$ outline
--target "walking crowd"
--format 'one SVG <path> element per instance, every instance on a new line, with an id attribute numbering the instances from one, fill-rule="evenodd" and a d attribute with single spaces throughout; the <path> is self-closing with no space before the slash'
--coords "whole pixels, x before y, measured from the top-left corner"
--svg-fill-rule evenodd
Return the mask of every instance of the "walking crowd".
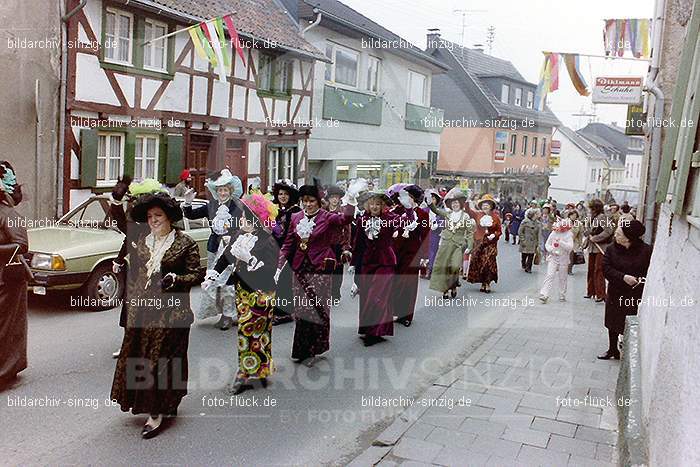
<path id="1" fill-rule="evenodd" d="M 317 183 L 296 187 L 291 180 L 278 180 L 267 195 L 261 192 L 259 181 L 252 180 L 244 192 L 241 180 L 227 169 L 210 174 L 206 182 L 210 200 L 195 203 L 196 193 L 188 171 L 183 172 L 176 199 L 154 179 L 133 183 L 125 176 L 112 191 L 109 213 L 125 236 L 112 270 L 127 277 L 120 319 L 125 334 L 117 358 L 111 396 L 125 411 L 149 415 L 141 433 L 144 438 L 154 437 L 175 414 L 187 388 L 189 330 L 194 320 L 218 316 L 221 330 L 237 327 L 238 370 L 230 389 L 236 395 L 259 385 L 266 388 L 275 368 L 272 349 L 274 325 L 295 322 L 291 358 L 296 363 L 311 366 L 330 349 L 331 310 L 338 305 L 343 277 L 352 279 L 350 296 L 359 298 L 358 332 L 365 346 L 374 346 L 394 335 L 395 323 L 407 328 L 413 324 L 420 277 L 429 280 L 429 288 L 448 298 L 455 298 L 461 281 L 479 285 L 479 292 L 489 294 L 498 279 L 498 244 L 503 235 L 505 245 L 518 245 L 523 272 L 531 273 L 534 266 L 547 264 L 539 299 L 545 304 L 556 286 L 560 300 L 566 301 L 567 279 L 575 265 L 588 262 L 587 298 L 606 303 L 605 326 L 609 329 L 610 349 L 598 358 L 620 358 L 616 340 L 623 330 L 625 315 L 636 313 L 636 304 L 623 298 L 640 299 L 652 249 L 640 240 L 645 228 L 635 220 L 628 205 L 604 207 L 600 200 L 566 205 L 561 211 L 554 200 L 514 203 L 510 198 L 499 201 L 489 194 L 472 195 L 459 189 L 424 189 L 414 184 L 395 184 L 387 190 L 375 190 L 362 178 L 349 183 L 346 190 Z M 0 288 L 0 307 L 19 317 L 0 322 L 0 378 L 13 377 L 26 366 L 26 301 L 25 287 Z M 9 265 L 27 249 L 26 234 L 6 228 L 22 195 L 10 164 L 0 163 L 0 266 Z M 201 270 L 198 245 L 176 225 L 183 218 L 208 220 L 211 232 L 207 245 L 207 269 Z M 201 284 L 200 306 L 190 305 L 190 289 Z M 28 281 L 25 276 L 6 268 L 4 281 Z M 156 297 L 163 307 L 144 306 Z"/>

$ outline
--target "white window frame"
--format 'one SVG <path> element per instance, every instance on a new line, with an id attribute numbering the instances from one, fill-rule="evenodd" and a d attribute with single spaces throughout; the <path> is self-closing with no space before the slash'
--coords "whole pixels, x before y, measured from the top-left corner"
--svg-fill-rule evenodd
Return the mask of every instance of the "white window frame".
<path id="1" fill-rule="evenodd" d="M 168 37 L 148 44 L 144 44 L 143 49 L 143 68 L 147 70 L 162 72 L 167 72 L 168 66 Z M 165 34 L 168 34 L 168 25 L 160 21 L 154 20 L 150 18 L 145 18 L 144 27 L 144 34 L 145 36 L 146 26 L 150 24 L 153 37 L 144 37 L 145 42 L 158 36 L 156 36 L 154 31 L 155 27 L 163 27 Z M 147 58 L 146 58 L 148 54 L 150 59 L 153 64 L 157 55 L 156 49 L 157 51 L 156 43 L 162 43 L 163 45 L 162 59 L 163 63 L 163 67 L 159 68 L 155 66 L 146 64 Z M 150 48 L 150 54 L 147 53 L 147 48 Z"/>
<path id="2" fill-rule="evenodd" d="M 267 159 L 267 167 L 268 183 L 271 187 L 278 179 L 286 179 L 295 180 L 295 172 L 296 154 L 297 148 L 293 147 L 274 147 L 269 149 Z"/>
<path id="3" fill-rule="evenodd" d="M 125 158 L 125 142 L 126 136 L 124 133 L 108 132 L 98 132 L 98 150 L 96 162 L 99 166 L 100 160 L 105 160 L 105 178 L 103 179 L 97 178 L 99 175 L 99 170 L 96 169 L 96 185 L 99 186 L 113 186 L 118 180 L 120 175 L 123 171 Z M 110 173 L 110 159 L 114 159 L 110 153 L 111 144 L 109 140 L 113 137 L 120 137 L 120 158 L 119 168 L 116 174 Z M 102 136 L 107 138 L 105 146 L 106 153 L 100 157 L 99 151 L 100 147 L 99 140 Z"/>
<path id="4" fill-rule="evenodd" d="M 109 7 L 106 7 L 105 24 L 103 25 L 105 29 L 105 43 L 108 41 L 116 41 L 116 47 L 106 47 L 103 56 L 104 62 L 133 66 L 134 21 L 135 19 L 133 14 L 125 11 Z M 118 33 L 122 33 L 119 29 L 119 17 L 121 16 L 130 17 L 128 39 L 129 37 L 128 53 L 128 61 L 123 61 L 118 59 L 119 43 L 119 37 Z M 115 15 L 115 33 L 111 39 L 109 36 L 106 29 L 107 25 L 106 16 L 111 13 Z M 108 50 L 113 50 L 115 57 L 110 58 L 106 55 Z"/>
<path id="5" fill-rule="evenodd" d="M 596 175 L 597 171 L 596 168 L 592 168 L 591 171 L 590 178 L 590 182 L 592 183 L 596 183 Z"/>
<path id="6" fill-rule="evenodd" d="M 141 174 L 140 179 L 151 178 L 158 179 L 159 158 L 160 140 L 160 135 L 143 134 L 145 135 L 136 135 L 134 159 L 134 178 L 137 179 L 136 170 L 137 165 L 140 165 L 141 169 Z M 149 139 L 155 140 L 155 157 L 143 157 L 146 151 L 148 138 Z M 146 174 L 147 160 L 154 160 L 154 172 L 152 176 Z M 141 150 L 141 157 L 138 157 L 138 150 L 139 146 Z"/>
<path id="7" fill-rule="evenodd" d="M 367 55 L 367 64 L 366 69 L 367 77 L 366 75 L 367 81 L 365 84 L 365 89 L 367 92 L 375 94 L 379 92 L 381 83 L 381 77 L 382 63 L 381 59 L 371 55 Z M 369 72 L 371 63 L 376 63 L 376 70 L 374 78 L 375 82 L 376 89 L 372 89 L 369 83 L 370 79 Z"/>
<path id="8" fill-rule="evenodd" d="M 427 107 L 428 99 L 427 90 L 429 85 L 427 80 L 429 79 L 428 75 L 423 73 L 408 69 L 407 94 L 407 102 L 411 104 Z M 420 102 L 416 102 L 416 100 L 412 98 L 411 92 L 412 88 L 412 75 L 417 75 L 423 78 L 423 87 L 422 94 Z"/>
<path id="9" fill-rule="evenodd" d="M 505 83 L 502 83 L 501 88 L 501 92 L 500 101 L 503 103 L 507 104 L 509 103 L 510 93 L 510 85 Z"/>
<path id="10" fill-rule="evenodd" d="M 527 92 L 527 96 L 526 107 L 529 109 L 533 109 L 534 107 L 534 92 L 529 90 Z"/>
<path id="11" fill-rule="evenodd" d="M 326 80 L 328 82 L 338 87 L 356 90 L 359 89 L 360 74 L 361 68 L 360 64 L 361 54 L 360 52 L 349 47 L 338 44 L 334 42 L 328 41 L 326 45 L 332 47 L 331 58 L 332 63 L 330 66 L 331 74 L 330 81 Z M 338 50 L 348 53 L 356 57 L 356 66 L 355 81 L 354 85 L 343 83 L 336 82 L 336 66 L 337 62 L 336 57 Z"/>
<path id="12" fill-rule="evenodd" d="M 515 100 L 514 102 L 516 106 L 522 106 L 522 88 L 516 88 L 515 91 Z"/>

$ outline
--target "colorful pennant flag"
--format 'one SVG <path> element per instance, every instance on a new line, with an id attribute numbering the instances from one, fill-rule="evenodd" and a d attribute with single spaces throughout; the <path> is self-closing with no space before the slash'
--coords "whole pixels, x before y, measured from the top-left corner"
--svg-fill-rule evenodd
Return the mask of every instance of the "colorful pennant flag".
<path id="1" fill-rule="evenodd" d="M 231 39 L 231 43 L 234 48 L 240 57 L 244 65 L 246 64 L 243 49 L 239 37 L 238 33 L 231 18 L 231 15 L 227 15 L 222 18 L 228 29 Z"/>
<path id="2" fill-rule="evenodd" d="M 635 58 L 650 58 L 651 23 L 651 19 L 640 19 L 632 18 L 630 19 L 606 19 L 603 33 L 605 54 L 609 56 L 615 56 L 622 57 L 627 49 L 630 51 Z"/>
<path id="3" fill-rule="evenodd" d="M 201 26 L 207 37 L 214 51 L 216 58 L 216 64 L 211 63 L 217 68 L 219 76 L 219 80 L 226 82 L 226 74 L 225 61 L 221 45 L 222 39 L 225 40 L 225 38 L 219 38 L 215 25 L 211 22 L 204 22 Z"/>
<path id="4" fill-rule="evenodd" d="M 582 96 L 586 96 L 590 95 L 587 84 L 580 70 L 580 58 L 578 54 L 563 54 L 563 59 L 570 78 L 577 92 Z"/>
<path id="5" fill-rule="evenodd" d="M 537 110 L 543 110 L 548 93 L 558 89 L 558 81 L 559 65 L 558 54 L 544 52 L 545 58 L 541 71 L 540 78 L 535 97 Z"/>

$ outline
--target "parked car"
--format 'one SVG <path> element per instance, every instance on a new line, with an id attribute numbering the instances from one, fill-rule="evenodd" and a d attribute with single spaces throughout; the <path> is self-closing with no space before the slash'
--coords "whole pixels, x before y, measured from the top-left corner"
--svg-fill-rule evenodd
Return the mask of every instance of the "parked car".
<path id="1" fill-rule="evenodd" d="M 80 298 L 77 306 L 95 310 L 102 310 L 114 307 L 117 299 L 123 298 L 125 286 L 125 272 L 116 275 L 112 270 L 112 262 L 116 257 L 123 242 L 124 235 L 116 228 L 109 215 L 109 195 L 94 195 L 59 219 L 54 226 L 28 230 L 30 263 L 35 279 L 29 286 L 33 293 L 43 295 L 52 290 L 77 290 Z M 206 245 L 210 232 L 207 219 L 190 220 L 184 219 L 175 225 L 180 228 L 198 243 L 202 267 L 206 267 Z M 207 202 L 205 200 L 197 199 L 193 202 L 194 208 Z"/>

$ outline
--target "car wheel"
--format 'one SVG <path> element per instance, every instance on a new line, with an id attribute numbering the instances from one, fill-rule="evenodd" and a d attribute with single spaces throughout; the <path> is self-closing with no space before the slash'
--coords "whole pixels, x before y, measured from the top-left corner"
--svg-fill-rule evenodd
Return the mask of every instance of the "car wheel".
<path id="1" fill-rule="evenodd" d="M 112 267 L 111 263 L 103 263 L 96 268 L 89 277 L 83 288 L 83 294 L 88 300 L 88 309 L 95 311 L 104 311 L 115 307 L 118 305 L 117 301 L 122 298 L 124 289 L 124 274 L 116 274 L 112 271 Z"/>

